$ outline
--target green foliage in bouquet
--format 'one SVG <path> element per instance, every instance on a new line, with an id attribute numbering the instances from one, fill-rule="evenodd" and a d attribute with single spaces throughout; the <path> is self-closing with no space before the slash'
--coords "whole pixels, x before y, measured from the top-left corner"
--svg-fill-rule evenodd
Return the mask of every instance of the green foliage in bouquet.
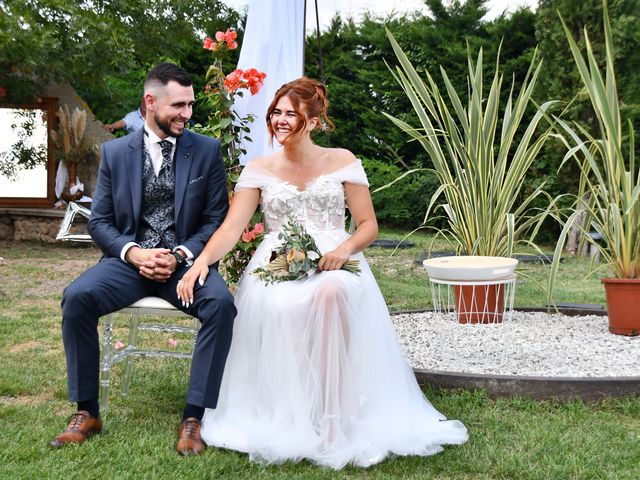
<path id="1" fill-rule="evenodd" d="M 312 236 L 298 223 L 291 219 L 283 227 L 277 238 L 284 241 L 276 250 L 272 251 L 269 263 L 264 267 L 257 268 L 252 273 L 268 284 L 301 279 L 312 275 L 316 272 L 321 254 Z M 356 274 L 360 273 L 359 260 L 348 260 L 341 269 Z"/>

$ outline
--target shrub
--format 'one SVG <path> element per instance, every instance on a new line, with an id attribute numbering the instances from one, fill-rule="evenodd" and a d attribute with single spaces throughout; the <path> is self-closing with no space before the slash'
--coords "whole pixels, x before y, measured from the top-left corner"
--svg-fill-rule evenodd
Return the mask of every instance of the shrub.
<path id="1" fill-rule="evenodd" d="M 414 228 L 421 224 L 431 196 L 438 186 L 438 182 L 434 175 L 430 175 L 425 171 L 412 173 L 401 179 L 386 189 L 374 192 L 376 189 L 392 182 L 406 172 L 396 165 L 386 163 L 380 160 L 372 159 L 362 159 L 364 168 L 367 173 L 372 193 L 372 198 L 378 221 L 385 224 L 402 227 L 409 227 Z"/>

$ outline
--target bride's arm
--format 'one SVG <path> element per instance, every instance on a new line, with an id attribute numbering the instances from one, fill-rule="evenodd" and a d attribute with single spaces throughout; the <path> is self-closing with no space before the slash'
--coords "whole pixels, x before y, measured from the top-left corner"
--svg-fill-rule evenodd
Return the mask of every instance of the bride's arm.
<path id="1" fill-rule="evenodd" d="M 228 213 L 224 221 L 209 240 L 201 253 L 178 284 L 176 289 L 179 298 L 185 306 L 189 306 L 193 301 L 193 289 L 196 279 L 202 285 L 208 274 L 210 265 L 218 261 L 229 251 L 233 248 L 249 222 L 259 203 L 260 191 L 257 187 L 236 192 Z"/>
<path id="2" fill-rule="evenodd" d="M 318 266 L 320 270 L 331 270 L 340 269 L 349 258 L 352 255 L 361 251 L 369 245 L 377 238 L 378 232 L 378 226 L 368 187 L 364 185 L 344 182 L 344 186 L 348 208 L 356 224 L 356 230 L 353 235 L 342 243 L 334 250 L 325 254 L 320 260 Z"/>
<path id="3" fill-rule="evenodd" d="M 236 192 L 227 215 L 223 222 L 209 240 L 201 254 L 197 259 L 204 263 L 208 266 L 220 260 L 227 252 L 231 250 L 238 240 L 250 221 L 259 203 L 260 195 L 260 190 L 256 188 L 251 188 Z"/>

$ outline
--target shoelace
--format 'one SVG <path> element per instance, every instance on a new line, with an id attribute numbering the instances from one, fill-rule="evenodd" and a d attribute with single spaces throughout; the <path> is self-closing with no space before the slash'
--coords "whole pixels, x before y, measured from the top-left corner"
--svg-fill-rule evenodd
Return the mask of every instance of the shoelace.
<path id="1" fill-rule="evenodd" d="M 70 423 L 68 427 L 68 430 L 73 431 L 78 431 L 80 426 L 88 417 L 88 415 L 84 413 L 79 412 L 75 412 L 72 416 Z"/>
<path id="2" fill-rule="evenodd" d="M 196 435 L 197 431 L 200 426 L 199 422 L 195 420 L 189 420 L 185 422 L 185 432 L 186 436 L 190 438 L 194 438 Z"/>

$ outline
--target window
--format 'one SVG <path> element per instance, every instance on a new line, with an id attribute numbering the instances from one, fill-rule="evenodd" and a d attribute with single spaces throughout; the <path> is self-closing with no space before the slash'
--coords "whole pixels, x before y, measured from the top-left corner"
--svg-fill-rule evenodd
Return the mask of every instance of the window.
<path id="1" fill-rule="evenodd" d="M 55 128 L 56 117 L 55 113 L 56 99 L 50 98 L 41 98 L 38 103 L 4 107 L 0 109 L 0 207 L 51 207 L 55 200 L 54 186 L 56 173 L 55 146 L 50 135 L 51 130 Z"/>

